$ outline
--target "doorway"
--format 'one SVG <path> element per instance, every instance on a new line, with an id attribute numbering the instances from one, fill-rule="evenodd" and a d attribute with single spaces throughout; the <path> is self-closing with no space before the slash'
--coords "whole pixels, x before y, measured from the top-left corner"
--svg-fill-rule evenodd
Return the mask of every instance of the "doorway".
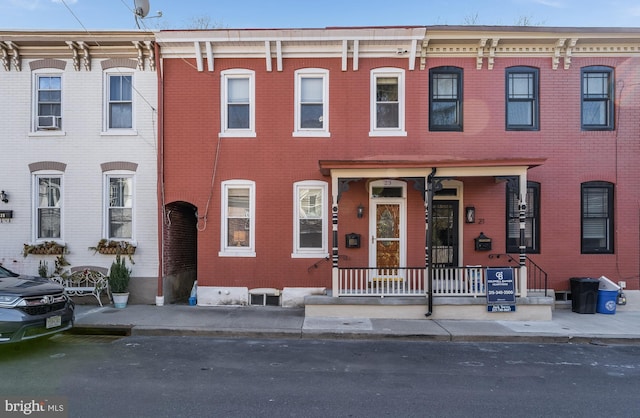
<path id="1" fill-rule="evenodd" d="M 398 269 L 406 266 L 406 182 L 394 180 L 380 180 L 371 182 L 369 187 L 370 197 L 370 216 L 369 265 L 377 268 L 376 277 L 391 277 L 400 278 L 404 277 L 404 269 Z"/>
<path id="2" fill-rule="evenodd" d="M 432 214 L 433 218 L 432 241 L 432 262 L 434 267 L 453 267 L 458 266 L 459 242 L 459 218 L 459 202 L 456 200 L 434 200 Z"/>

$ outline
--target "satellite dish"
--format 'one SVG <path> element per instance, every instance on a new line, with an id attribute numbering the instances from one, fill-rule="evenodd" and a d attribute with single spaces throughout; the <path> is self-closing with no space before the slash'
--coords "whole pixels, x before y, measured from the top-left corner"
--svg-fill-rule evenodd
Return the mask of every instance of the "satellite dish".
<path id="1" fill-rule="evenodd" d="M 137 18 L 144 18 L 148 15 L 150 7 L 149 2 L 148 0 L 134 0 L 134 12 Z"/>
<path id="2" fill-rule="evenodd" d="M 135 17 L 137 27 L 140 29 L 140 22 L 144 19 L 158 18 L 162 17 L 162 12 L 158 11 L 156 15 L 152 16 L 147 16 L 149 12 L 150 7 L 149 0 L 134 0 L 134 10 L 133 10 Z"/>

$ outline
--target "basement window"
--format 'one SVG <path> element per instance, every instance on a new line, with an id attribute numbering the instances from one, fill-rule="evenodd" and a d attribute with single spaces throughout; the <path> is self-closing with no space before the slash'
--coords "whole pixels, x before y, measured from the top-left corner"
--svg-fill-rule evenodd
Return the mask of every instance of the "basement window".
<path id="1" fill-rule="evenodd" d="M 249 289 L 249 299 L 250 305 L 255 306 L 280 306 L 280 290 L 276 289 L 267 288 Z"/>

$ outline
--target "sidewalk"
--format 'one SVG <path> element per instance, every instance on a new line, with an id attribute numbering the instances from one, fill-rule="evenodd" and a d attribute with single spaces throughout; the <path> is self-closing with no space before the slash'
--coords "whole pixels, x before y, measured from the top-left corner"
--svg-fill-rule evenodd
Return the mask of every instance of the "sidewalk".
<path id="1" fill-rule="evenodd" d="M 555 309 L 552 321 L 510 321 L 432 320 L 406 320 L 346 318 L 305 318 L 303 309 L 272 307 L 234 306 L 205 307 L 171 304 L 162 306 L 148 305 L 130 305 L 123 309 L 117 309 L 112 306 L 76 305 L 76 333 L 119 333 L 125 335 L 215 336 L 221 337 L 278 338 L 318 338 L 369 339 L 393 338 L 432 341 L 580 343 L 624 344 L 640 343 L 640 303 L 616 307 L 616 314 L 577 314 L 568 309 Z"/>

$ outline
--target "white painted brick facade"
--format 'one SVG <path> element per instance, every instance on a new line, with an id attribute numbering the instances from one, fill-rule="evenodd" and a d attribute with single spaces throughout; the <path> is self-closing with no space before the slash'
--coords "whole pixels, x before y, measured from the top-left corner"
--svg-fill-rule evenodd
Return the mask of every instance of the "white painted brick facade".
<path id="1" fill-rule="evenodd" d="M 70 251 L 66 257 L 71 265 L 95 265 L 109 268 L 114 256 L 97 254 L 87 248 L 96 245 L 103 236 L 103 175 L 100 164 L 107 162 L 124 161 L 139 164 L 135 173 L 134 216 L 134 239 L 138 245 L 132 268 L 134 278 L 155 278 L 158 274 L 158 218 L 156 157 L 157 153 L 157 73 L 145 65 L 145 70 L 123 69 L 134 76 L 134 127 L 137 135 L 103 135 L 104 77 L 101 62 L 109 57 L 92 58 L 90 72 L 81 66 L 77 72 L 70 57 L 62 74 L 62 132 L 51 131 L 44 134 L 32 132 L 34 77 L 29 65 L 30 59 L 22 59 L 21 71 L 0 67 L 0 113 L 3 121 L 0 133 L 0 190 L 7 191 L 9 203 L 0 202 L 0 210 L 13 210 L 13 219 L 0 222 L 0 263 L 15 272 L 37 275 L 39 260 L 48 260 L 50 272 L 54 267 L 54 256 L 22 255 L 23 244 L 33 242 L 32 199 L 32 175 L 28 164 L 45 161 L 53 161 L 66 164 L 63 180 L 63 213 L 62 240 Z M 152 293 L 143 298 L 154 298 Z"/>

